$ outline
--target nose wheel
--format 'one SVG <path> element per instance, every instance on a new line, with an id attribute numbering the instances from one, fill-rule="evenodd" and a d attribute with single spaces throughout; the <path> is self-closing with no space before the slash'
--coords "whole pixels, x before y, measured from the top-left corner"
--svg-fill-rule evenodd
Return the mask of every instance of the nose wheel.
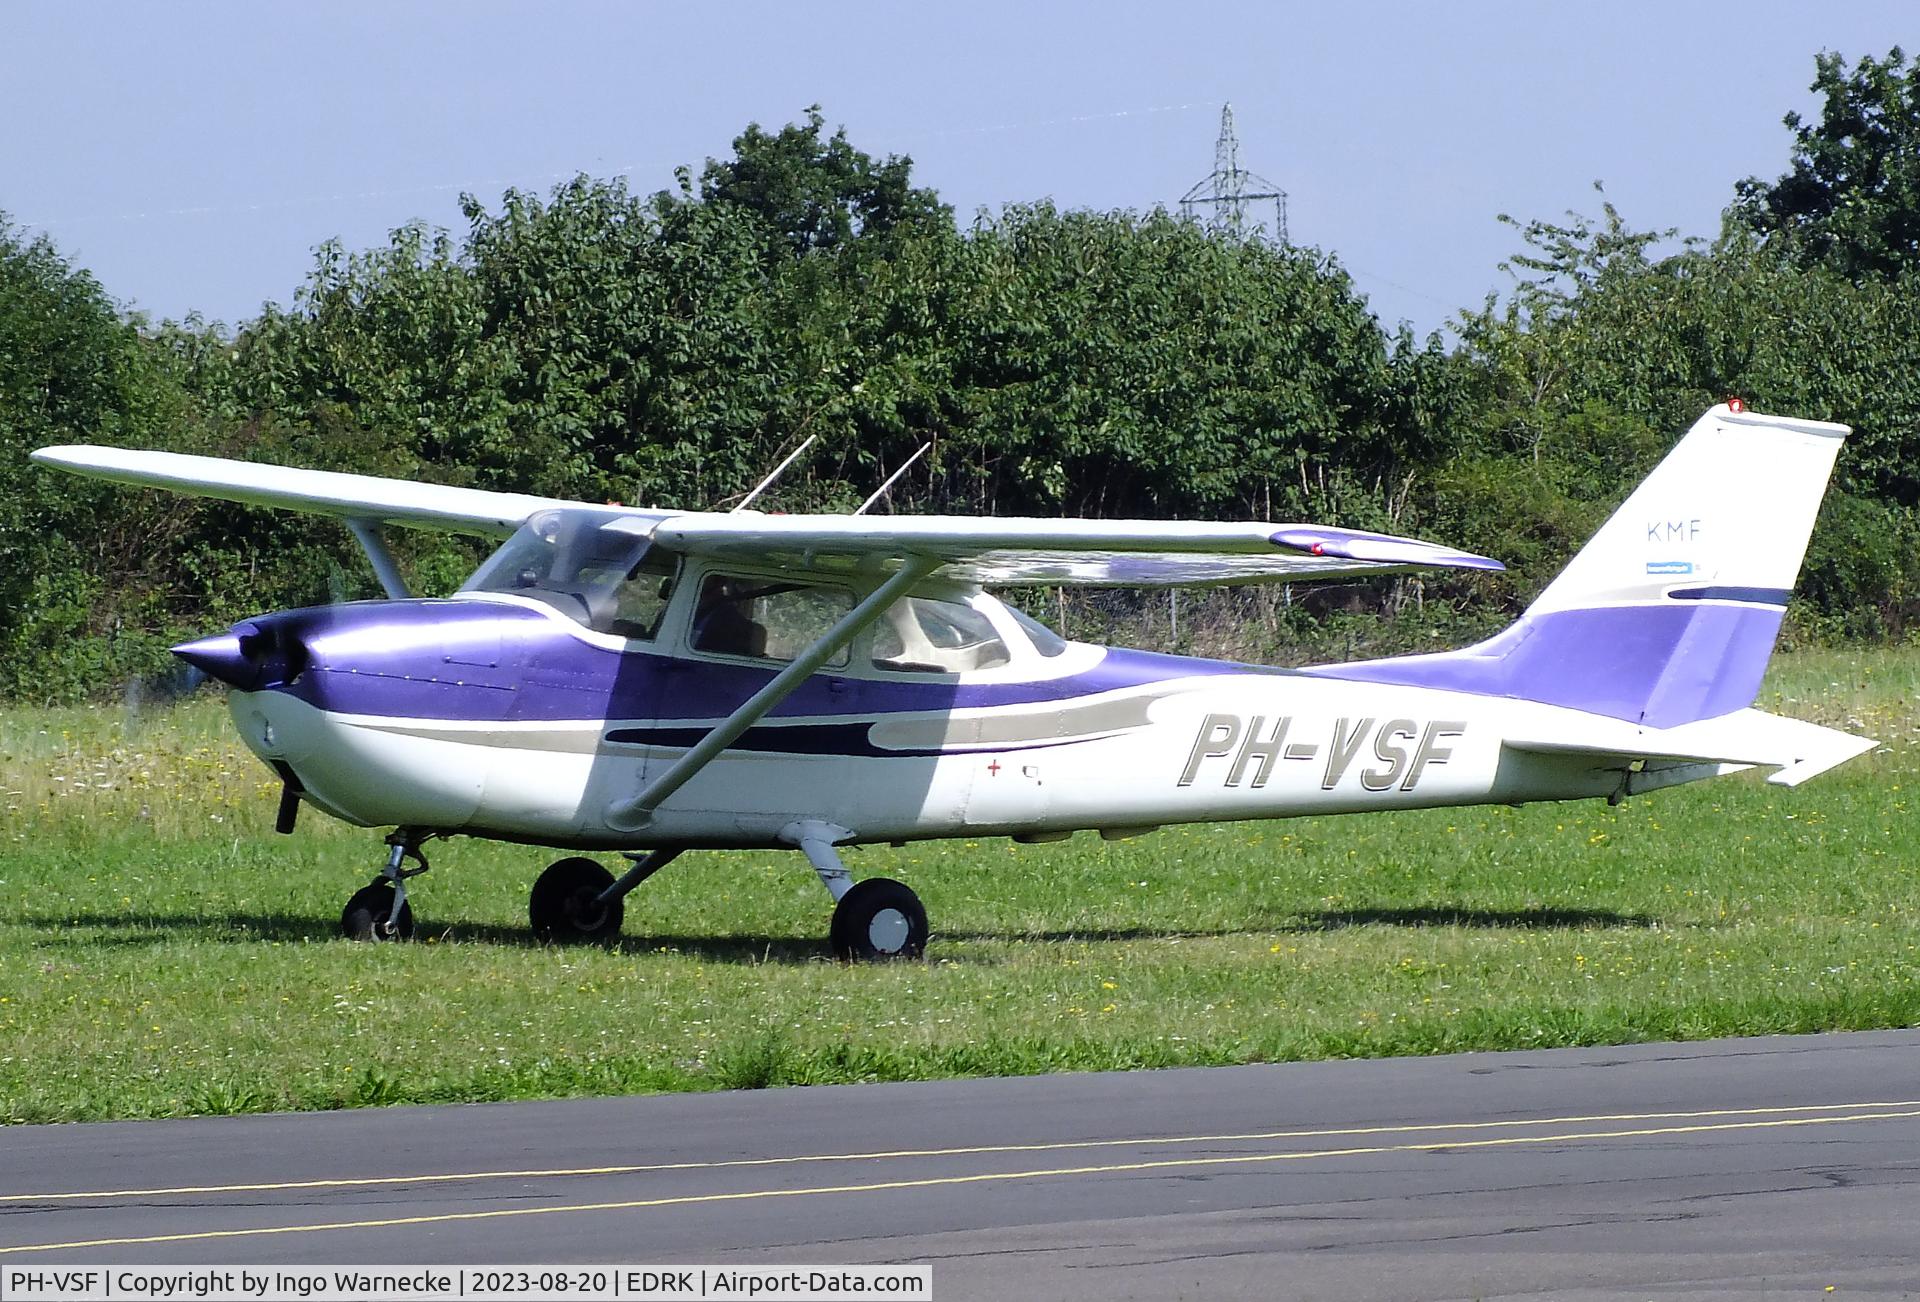
<path id="1" fill-rule="evenodd" d="M 342 913 L 341 924 L 343 934 L 350 939 L 364 941 L 399 941 L 411 939 L 414 933 L 414 921 L 410 905 L 401 899 L 396 912 L 396 886 L 383 878 L 361 889 L 351 896 Z"/>
<path id="2" fill-rule="evenodd" d="M 428 838 L 425 834 L 401 828 L 388 838 L 390 849 L 388 862 L 379 878 L 350 897 L 341 915 L 341 930 L 348 939 L 364 941 L 401 941 L 411 939 L 414 933 L 414 920 L 407 898 L 406 880 L 428 871 L 429 866 L 419 847 Z M 418 867 L 405 867 L 405 861 L 411 857 Z"/>

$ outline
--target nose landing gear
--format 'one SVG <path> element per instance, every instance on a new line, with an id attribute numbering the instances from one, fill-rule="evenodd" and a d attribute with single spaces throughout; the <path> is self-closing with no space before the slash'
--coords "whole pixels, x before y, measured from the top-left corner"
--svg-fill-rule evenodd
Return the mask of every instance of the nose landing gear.
<path id="1" fill-rule="evenodd" d="M 412 939 L 414 923 L 405 885 L 405 880 L 429 871 L 429 865 L 419 847 L 432 835 L 401 828 L 386 839 L 391 848 L 387 865 L 379 878 L 350 897 L 341 915 L 342 933 L 349 939 L 367 941 L 395 941 Z M 402 866 L 409 857 L 418 863 L 416 868 Z"/>

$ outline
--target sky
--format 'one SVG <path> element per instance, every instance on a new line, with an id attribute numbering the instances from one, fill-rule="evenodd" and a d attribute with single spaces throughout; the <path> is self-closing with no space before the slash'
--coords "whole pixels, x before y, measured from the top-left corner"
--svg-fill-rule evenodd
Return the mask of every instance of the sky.
<path id="1" fill-rule="evenodd" d="M 910 155 L 917 183 L 935 188 L 961 216 L 1035 200 L 1102 210 L 1170 205 L 1211 171 L 1223 103 L 1233 105 L 1242 164 L 1288 191 L 1290 237 L 1336 256 L 1387 327 L 1405 320 L 1423 335 L 1512 282 L 1498 266 L 1520 246 L 1498 219 L 1598 213 L 1597 179 L 1631 226 L 1713 236 L 1737 179 L 1778 176 L 1789 164 L 1786 111 L 1813 112 L 1813 55 L 1828 48 L 1852 58 L 1920 44 L 1920 11 L 1911 0 L 1704 0 L 1698 3 L 1238 3 L 686 4 L 418 0 L 313 4 L 94 4 L 68 0 L 8 0 L 0 52 L 0 210 L 89 271 L 129 311 L 239 323 L 268 302 L 290 303 L 324 239 L 367 248 L 410 219 L 460 229 L 459 192 L 496 204 L 507 186 L 543 191 L 572 174 L 623 175 L 641 192 L 672 185 L 674 167 L 724 155 L 749 121 L 775 129 L 815 103 L 867 153 Z"/>

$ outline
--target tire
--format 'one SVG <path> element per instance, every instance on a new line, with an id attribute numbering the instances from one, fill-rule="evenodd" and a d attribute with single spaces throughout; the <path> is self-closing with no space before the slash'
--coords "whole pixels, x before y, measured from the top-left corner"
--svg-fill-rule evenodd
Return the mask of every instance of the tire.
<path id="1" fill-rule="evenodd" d="M 536 939 L 557 943 L 587 943 L 610 940 L 620 932 L 624 912 L 624 898 L 601 905 L 594 903 L 595 898 L 616 880 L 603 865 L 583 857 L 573 857 L 553 862 L 537 879 L 529 896 L 529 920 Z"/>
<path id="2" fill-rule="evenodd" d="M 919 898 L 910 888 L 893 879 L 873 878 L 855 884 L 836 904 L 829 933 L 835 955 L 846 961 L 881 961 L 916 958 L 923 954 L 928 938 L 928 918 Z"/>
<path id="3" fill-rule="evenodd" d="M 356 892 L 349 900 L 342 912 L 341 921 L 342 932 L 349 939 L 361 941 L 397 941 L 410 940 L 414 933 L 414 923 L 410 903 L 402 903 L 397 923 L 390 923 L 394 898 L 394 887 L 390 881 L 380 880 Z"/>

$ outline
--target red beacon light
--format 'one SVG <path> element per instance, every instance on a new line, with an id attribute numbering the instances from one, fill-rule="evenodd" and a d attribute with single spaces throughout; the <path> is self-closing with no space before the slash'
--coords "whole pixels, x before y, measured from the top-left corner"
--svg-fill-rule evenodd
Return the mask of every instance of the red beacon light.
<path id="1" fill-rule="evenodd" d="M 1729 398 L 1726 405 L 1731 413 L 1738 414 L 1746 411 L 1746 404 L 1742 398 L 1735 396 Z"/>

